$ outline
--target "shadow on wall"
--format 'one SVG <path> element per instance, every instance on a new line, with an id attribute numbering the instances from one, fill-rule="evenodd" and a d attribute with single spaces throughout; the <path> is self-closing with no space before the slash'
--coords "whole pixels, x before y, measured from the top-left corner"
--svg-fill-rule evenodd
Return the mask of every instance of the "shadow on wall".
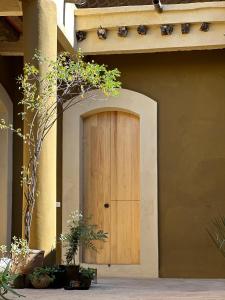
<path id="1" fill-rule="evenodd" d="M 0 229 L 1 227 L 0 234 L 0 244 L 9 244 L 11 240 L 11 224 L 12 202 L 12 134 L 6 130 L 0 130 L 0 189 L 1 193 L 0 194 Z M 0 83 L 0 119 L 4 119 L 7 122 L 12 123 L 13 113 L 13 108 L 12 103 L 10 99 L 3 86 Z"/>

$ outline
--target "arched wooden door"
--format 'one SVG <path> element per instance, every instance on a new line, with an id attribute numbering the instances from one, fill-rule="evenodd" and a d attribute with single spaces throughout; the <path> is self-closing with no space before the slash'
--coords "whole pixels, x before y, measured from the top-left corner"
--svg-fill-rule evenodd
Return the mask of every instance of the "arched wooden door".
<path id="1" fill-rule="evenodd" d="M 101 229 L 108 233 L 108 238 L 107 242 L 98 242 L 97 245 L 99 252 L 95 252 L 88 250 L 83 250 L 83 262 L 97 264 L 140 264 L 140 121 L 137 116 L 129 113 L 118 111 L 105 112 L 97 113 L 84 119 L 83 137 L 83 208 L 85 216 L 92 216 L 91 222 L 97 225 Z"/>

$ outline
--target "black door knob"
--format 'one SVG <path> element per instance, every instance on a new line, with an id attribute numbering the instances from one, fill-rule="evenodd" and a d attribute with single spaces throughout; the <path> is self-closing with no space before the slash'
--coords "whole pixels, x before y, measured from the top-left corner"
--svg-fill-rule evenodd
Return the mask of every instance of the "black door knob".
<path id="1" fill-rule="evenodd" d="M 105 203 L 104 206 L 105 208 L 109 208 L 110 207 L 109 203 Z"/>

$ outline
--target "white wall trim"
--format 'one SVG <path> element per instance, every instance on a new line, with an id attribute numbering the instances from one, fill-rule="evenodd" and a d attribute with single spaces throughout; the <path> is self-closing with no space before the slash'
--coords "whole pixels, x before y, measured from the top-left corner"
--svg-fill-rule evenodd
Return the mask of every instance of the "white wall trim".
<path id="1" fill-rule="evenodd" d="M 80 208 L 82 196 L 82 184 L 81 180 L 82 168 L 82 126 L 84 117 L 97 112 L 119 110 L 130 112 L 136 114 L 140 117 L 141 158 L 141 265 L 113 265 L 109 268 L 108 266 L 98 266 L 98 273 L 102 276 L 139 277 L 154 278 L 158 277 L 158 207 L 157 184 L 157 103 L 146 96 L 129 90 L 121 89 L 119 97 L 106 97 L 99 91 L 93 91 L 88 94 L 88 99 L 82 101 L 78 104 L 74 106 L 64 114 L 63 129 L 63 207 L 62 205 L 63 213 L 63 231 L 66 231 L 67 224 L 66 222 L 71 211 Z"/>

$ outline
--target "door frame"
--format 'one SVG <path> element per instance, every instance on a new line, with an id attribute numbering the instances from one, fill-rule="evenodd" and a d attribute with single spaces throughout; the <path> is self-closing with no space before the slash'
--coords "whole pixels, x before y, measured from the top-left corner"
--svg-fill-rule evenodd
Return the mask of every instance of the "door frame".
<path id="1" fill-rule="evenodd" d="M 1 242 L 10 246 L 11 240 L 12 215 L 12 179 L 13 157 L 13 136 L 11 131 L 7 130 L 0 133 L 4 134 L 7 141 L 7 143 L 3 145 L 7 148 L 5 150 L 6 156 L 4 157 L 0 157 L 0 160 L 2 160 L 4 166 L 3 168 L 3 172 L 6 176 L 2 179 L 7 186 L 5 198 L 6 203 L 3 204 L 5 211 L 3 212 L 6 219 L 5 222 L 5 228 L 1 229 L 3 233 L 2 240 Z M 14 123 L 13 122 L 13 104 L 8 94 L 2 84 L 0 82 L 0 100 L 2 109 L 2 113 L 4 114 L 7 119 L 6 121 L 10 124 Z"/>
<path id="2" fill-rule="evenodd" d="M 69 110 L 65 112 L 63 120 L 63 194 L 62 217 L 62 228 L 64 233 L 66 230 L 68 217 L 71 211 L 82 209 L 82 159 L 82 146 L 83 118 L 89 115 L 104 111 L 123 111 L 138 115 L 140 119 L 140 137 L 141 149 L 140 149 L 141 171 L 141 261 L 140 265 L 113 265 L 109 267 L 104 265 L 98 265 L 98 273 L 104 277 L 124 277 L 147 278 L 157 278 L 159 273 L 158 252 L 158 193 L 157 154 L 157 103 L 150 98 L 142 94 L 129 90 L 121 89 L 118 97 L 106 97 L 101 91 L 97 90 L 88 93 L 87 97 Z"/>

